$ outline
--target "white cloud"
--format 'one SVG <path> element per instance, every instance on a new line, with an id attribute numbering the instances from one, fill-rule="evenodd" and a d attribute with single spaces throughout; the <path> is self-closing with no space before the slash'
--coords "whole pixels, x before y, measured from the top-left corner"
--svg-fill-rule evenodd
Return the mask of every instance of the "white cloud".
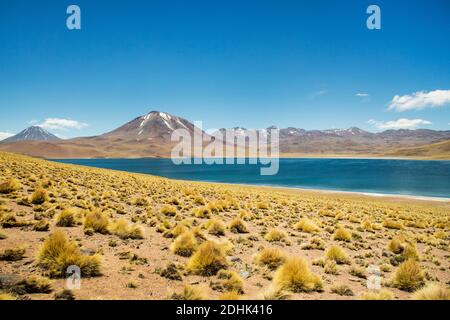
<path id="1" fill-rule="evenodd" d="M 384 121 L 369 120 L 368 123 L 374 126 L 379 129 L 383 130 L 394 129 L 417 129 L 419 126 L 424 125 L 429 125 L 433 124 L 429 121 L 421 119 L 407 119 L 403 118 L 403 119 L 388 121 L 382 122 Z"/>
<path id="2" fill-rule="evenodd" d="M 440 107 L 446 104 L 450 104 L 450 90 L 433 90 L 435 91 L 426 92 L 424 91 L 416 92 L 410 95 L 405 95 L 401 96 L 397 95 L 393 98 L 389 105 L 388 110 L 395 110 L 400 112 L 410 110 L 418 110 L 426 108 L 436 107 Z"/>
<path id="3" fill-rule="evenodd" d="M 5 139 L 14 135 L 13 133 L 7 132 L 0 132 L 0 141 Z"/>
<path id="4" fill-rule="evenodd" d="M 59 118 L 47 118 L 43 123 L 39 124 L 39 126 L 45 129 L 52 130 L 57 130 L 76 129 L 82 129 L 88 126 L 88 124 L 76 121 L 76 120 L 65 119 Z"/>
<path id="5" fill-rule="evenodd" d="M 357 93 L 356 96 L 361 97 L 367 97 L 370 95 L 367 93 Z"/>

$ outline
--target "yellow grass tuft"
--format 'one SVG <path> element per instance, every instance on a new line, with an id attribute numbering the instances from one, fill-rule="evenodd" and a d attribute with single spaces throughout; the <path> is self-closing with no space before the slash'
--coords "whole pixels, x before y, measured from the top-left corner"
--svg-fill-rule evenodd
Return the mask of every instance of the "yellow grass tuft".
<path id="1" fill-rule="evenodd" d="M 337 246 L 332 246 L 326 251 L 325 255 L 326 259 L 335 261 L 338 264 L 348 264 L 350 261 L 346 253 L 341 247 Z"/>
<path id="2" fill-rule="evenodd" d="M 286 261 L 287 255 L 279 249 L 277 248 L 265 248 L 259 252 L 255 257 L 255 263 L 258 264 L 262 266 L 267 266 L 268 268 L 273 270 L 277 268 L 281 265 Z"/>
<path id="3" fill-rule="evenodd" d="M 352 235 L 349 231 L 342 227 L 338 227 L 333 235 L 333 239 L 335 240 L 348 242 L 351 241 L 352 237 Z"/>
<path id="4" fill-rule="evenodd" d="M 20 189 L 21 187 L 20 181 L 14 178 L 10 178 L 5 181 L 1 183 L 0 184 L 0 193 L 2 194 L 6 194 L 11 193 Z"/>
<path id="5" fill-rule="evenodd" d="M 48 195 L 46 190 L 42 188 L 39 188 L 35 190 L 31 196 L 30 201 L 33 204 L 39 205 L 44 203 L 44 202 L 48 201 Z"/>
<path id="6" fill-rule="evenodd" d="M 175 216 L 177 212 L 177 210 L 175 206 L 169 205 L 164 205 L 160 210 L 161 213 L 167 216 Z"/>
<path id="7" fill-rule="evenodd" d="M 64 209 L 61 213 L 60 212 L 56 219 L 56 225 L 62 227 L 72 227 L 76 225 L 77 221 L 76 216 L 78 212 L 76 208 L 66 208 L 68 209 Z"/>
<path id="8" fill-rule="evenodd" d="M 319 231 L 319 228 L 315 222 L 310 219 L 306 218 L 303 218 L 294 225 L 294 227 L 295 229 L 306 233 L 313 233 Z"/>
<path id="9" fill-rule="evenodd" d="M 206 241 L 201 244 L 197 250 L 192 256 L 188 262 L 187 266 L 187 270 L 199 275 L 208 276 L 215 275 L 218 271 L 227 267 L 227 263 L 224 251 L 222 247 L 218 244 L 212 241 Z"/>
<path id="10" fill-rule="evenodd" d="M 143 239 L 144 235 L 143 234 L 144 232 L 142 227 L 134 224 L 131 224 L 126 220 L 122 218 L 111 224 L 108 229 L 110 233 L 115 235 L 122 239 Z"/>
<path id="11" fill-rule="evenodd" d="M 402 290 L 407 291 L 413 291 L 418 289 L 423 286 L 424 282 L 424 274 L 418 262 L 414 259 L 409 259 L 402 263 L 396 271 L 394 275 L 393 282 L 394 286 Z"/>
<path id="12" fill-rule="evenodd" d="M 248 229 L 244 221 L 240 218 L 236 218 L 230 222 L 229 228 L 231 232 L 236 233 L 248 233 Z"/>
<path id="13" fill-rule="evenodd" d="M 26 251 L 25 247 L 21 246 L 19 246 L 19 247 L 7 249 L 5 249 L 3 253 L 0 253 L 0 261 L 17 261 L 22 260 Z"/>
<path id="14" fill-rule="evenodd" d="M 186 231 L 178 236 L 172 244 L 171 247 L 172 252 L 181 256 L 190 257 L 195 250 L 197 246 L 197 242 L 194 236 L 190 231 Z"/>
<path id="15" fill-rule="evenodd" d="M 448 289 L 437 284 L 429 283 L 423 288 L 415 292 L 414 293 L 412 297 L 415 300 L 450 300 L 450 292 Z"/>
<path id="16" fill-rule="evenodd" d="M 225 291 L 235 291 L 239 293 L 239 294 L 243 294 L 244 292 L 244 283 L 242 279 L 235 271 L 227 270 L 221 270 L 217 273 L 218 278 L 222 280 L 219 285 L 220 285 L 221 289 Z"/>
<path id="17" fill-rule="evenodd" d="M 185 285 L 183 289 L 180 293 L 174 293 L 171 295 L 171 299 L 176 300 L 204 300 L 206 299 L 204 291 L 202 288 L 190 285 Z"/>
<path id="18" fill-rule="evenodd" d="M 384 219 L 383 225 L 385 228 L 392 229 L 397 229 L 399 230 L 404 228 L 401 222 L 396 221 L 388 219 L 386 219 L 385 221 Z"/>
<path id="19" fill-rule="evenodd" d="M 287 234 L 283 230 L 275 229 L 276 228 L 272 229 L 263 237 L 268 241 L 271 242 L 279 241 L 283 241 L 287 240 Z"/>
<path id="20" fill-rule="evenodd" d="M 84 227 L 86 230 L 89 229 L 99 233 L 104 234 L 108 233 L 109 220 L 106 214 L 99 211 L 99 210 L 95 210 L 93 211 L 89 211 L 86 215 L 84 221 Z"/>
<path id="21" fill-rule="evenodd" d="M 210 234 L 218 236 L 222 236 L 225 235 L 225 231 L 226 227 L 224 222 L 221 220 L 213 218 L 214 219 L 210 219 L 207 224 L 208 232 Z"/>
<path id="22" fill-rule="evenodd" d="M 59 231 L 56 231 L 47 238 L 39 251 L 38 258 L 39 263 L 46 269 L 49 276 L 54 277 L 61 277 L 65 276 L 68 267 L 74 265 L 79 267 L 83 277 L 88 277 L 100 275 L 100 260 L 97 255 L 91 256 L 84 255 L 80 252 L 78 247 L 75 242 L 69 242 L 63 232 Z"/>
<path id="23" fill-rule="evenodd" d="M 278 268 L 274 276 L 273 280 L 275 287 L 282 289 L 288 290 L 294 292 L 300 292 L 321 291 L 323 286 L 321 278 L 317 275 L 311 272 L 309 268 L 305 259 L 296 257 L 288 258 L 285 263 Z"/>

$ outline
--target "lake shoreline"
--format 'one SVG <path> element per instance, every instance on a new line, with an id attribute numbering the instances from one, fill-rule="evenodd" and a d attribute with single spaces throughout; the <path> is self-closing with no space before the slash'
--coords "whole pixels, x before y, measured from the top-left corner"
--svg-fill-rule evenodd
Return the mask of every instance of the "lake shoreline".
<path id="1" fill-rule="evenodd" d="M 219 169 L 224 179 L 220 179 L 221 175 L 215 177 L 202 175 L 202 170 L 198 169 L 193 174 L 193 168 L 187 170 L 192 174 L 176 174 L 179 169 L 179 166 L 172 167 L 170 160 L 166 159 L 156 159 L 142 158 L 140 159 L 94 159 L 91 161 L 84 159 L 54 159 L 49 161 L 60 163 L 67 163 L 94 168 L 100 168 L 125 172 L 150 175 L 167 178 L 173 180 L 231 185 L 251 186 L 257 188 L 271 188 L 279 190 L 310 191 L 325 194 L 342 194 L 374 197 L 379 198 L 400 198 L 410 200 L 415 200 L 439 202 L 449 202 L 450 198 L 444 189 L 434 193 L 424 188 L 412 189 L 401 189 L 389 188 L 389 184 L 382 184 L 375 188 L 348 188 L 350 184 L 336 184 L 331 181 L 328 185 L 324 183 L 317 185 L 307 183 L 303 184 L 289 183 L 290 174 L 286 175 L 286 170 L 277 181 L 252 179 L 245 181 L 242 177 L 241 173 L 233 180 L 233 169 L 229 174 L 225 175 L 223 169 Z M 318 179 L 332 179 L 334 170 L 338 172 L 343 168 L 347 169 L 339 165 L 335 168 L 327 163 L 323 168 L 328 168 L 329 173 L 321 170 L 315 172 L 311 175 L 317 174 Z M 110 165 L 111 163 L 130 160 L 135 164 L 137 160 L 138 165 L 126 166 Z M 155 166 L 152 171 L 151 163 L 159 160 L 167 165 Z M 398 173 L 398 168 L 405 167 L 405 164 L 396 164 L 393 170 Z M 308 162 L 313 159 L 300 159 L 285 159 L 289 164 L 293 160 L 304 160 Z M 430 168 L 427 173 L 421 175 L 428 178 L 428 174 L 434 174 L 435 171 L 430 172 Z M 106 161 L 106 165 L 98 165 L 97 161 Z M 402 184 L 403 175 L 399 174 L 400 184 Z M 373 170 L 380 170 L 375 162 Z M 175 174 L 168 174 L 168 170 L 173 171 Z M 317 159 L 317 161 L 325 161 L 328 159 Z M 413 164 L 407 165 L 408 171 Z M 288 180 L 283 183 L 284 175 Z M 344 159 L 347 160 L 362 160 L 360 159 Z M 331 162 L 337 159 L 329 159 Z M 409 162 L 409 160 L 397 160 Z M 204 169 L 209 170 L 210 166 Z M 382 187 L 387 185 L 387 189 Z M 410 173 L 406 170 L 405 174 Z M 214 175 L 218 173 L 213 171 Z M 141 159 L 142 163 L 138 164 Z"/>
<path id="2" fill-rule="evenodd" d="M 325 195 L 329 194 L 340 195 L 344 195 L 365 196 L 373 198 L 381 198 L 379 199 L 388 198 L 395 198 L 409 200 L 413 200 L 450 203 L 450 198 L 442 197 L 438 197 L 415 195 L 398 194 L 386 193 L 364 192 L 358 191 L 354 191 L 323 189 L 307 188 L 295 187 L 273 186 L 264 185 L 244 184 L 226 184 L 229 185 L 235 185 L 257 187 L 261 187 L 270 189 L 274 189 L 288 191 L 307 192 L 320 193 Z"/>

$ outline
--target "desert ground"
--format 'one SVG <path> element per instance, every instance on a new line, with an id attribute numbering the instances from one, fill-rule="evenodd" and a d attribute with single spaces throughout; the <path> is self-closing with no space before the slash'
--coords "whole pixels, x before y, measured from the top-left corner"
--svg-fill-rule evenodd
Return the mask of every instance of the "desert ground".
<path id="1" fill-rule="evenodd" d="M 450 299 L 450 202 L 417 200 L 394 197 L 381 197 L 180 181 L 151 176 L 62 164 L 9 153 L 0 153 L 0 299 L 315 299 Z M 81 268 L 81 288 L 70 290 L 66 288 L 66 268 L 75 264 Z M 379 272 L 380 288 L 368 288 L 367 281 Z"/>

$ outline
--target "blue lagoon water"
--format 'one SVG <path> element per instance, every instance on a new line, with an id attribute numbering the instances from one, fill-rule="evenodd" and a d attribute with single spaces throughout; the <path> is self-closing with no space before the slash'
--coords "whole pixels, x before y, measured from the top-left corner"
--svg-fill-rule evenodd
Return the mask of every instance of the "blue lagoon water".
<path id="1" fill-rule="evenodd" d="M 170 159 L 154 159 L 144 158 L 142 159 L 75 159 L 53 160 L 60 162 L 101 168 L 156 175 L 175 179 L 230 183 L 314 189 L 334 190 L 360 192 L 425 196 L 450 198 L 450 161 L 426 161 L 404 160 L 370 159 L 280 159 L 279 172 L 275 176 L 260 176 L 260 165 L 243 164 L 225 165 L 174 165 Z"/>

